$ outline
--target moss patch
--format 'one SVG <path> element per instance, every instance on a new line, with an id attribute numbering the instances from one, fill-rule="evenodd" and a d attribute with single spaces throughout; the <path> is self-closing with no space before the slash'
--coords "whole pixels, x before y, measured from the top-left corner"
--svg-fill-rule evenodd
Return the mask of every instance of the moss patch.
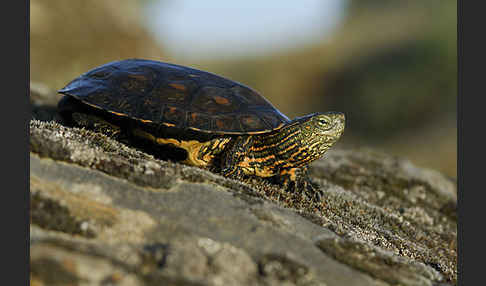
<path id="1" fill-rule="evenodd" d="M 387 282 L 393 285 L 427 285 L 432 281 L 438 281 L 442 280 L 442 276 L 434 269 L 416 261 L 398 256 L 362 242 L 342 239 L 338 238 L 329 238 L 318 241 L 316 244 L 320 249 L 329 254 L 336 259 L 340 261 L 364 272 L 374 277 Z"/>

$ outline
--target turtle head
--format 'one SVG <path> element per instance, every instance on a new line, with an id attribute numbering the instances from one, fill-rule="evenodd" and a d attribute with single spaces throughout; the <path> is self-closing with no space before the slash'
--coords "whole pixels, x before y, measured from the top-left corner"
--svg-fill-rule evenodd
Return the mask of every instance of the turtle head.
<path id="1" fill-rule="evenodd" d="M 316 113 L 305 116 L 299 118 L 301 122 L 302 129 L 302 133 L 311 137 L 312 137 L 320 142 L 333 144 L 339 139 L 343 132 L 345 125 L 345 117 L 344 113 L 338 112 L 326 112 L 324 113 Z"/>
<path id="2" fill-rule="evenodd" d="M 345 115 L 340 112 L 326 112 L 324 113 L 315 113 L 294 119 L 292 125 L 299 130 L 299 139 L 301 146 L 305 146 L 301 156 L 296 156 L 304 162 L 310 162 L 320 158 L 342 135 L 345 125 Z"/>

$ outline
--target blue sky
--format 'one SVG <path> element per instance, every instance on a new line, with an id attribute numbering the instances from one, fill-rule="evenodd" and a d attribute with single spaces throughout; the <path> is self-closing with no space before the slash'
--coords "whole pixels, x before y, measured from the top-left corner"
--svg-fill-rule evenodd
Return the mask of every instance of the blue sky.
<path id="1" fill-rule="evenodd" d="M 241 1 L 207 0 L 166 0 L 151 2 L 146 10 L 148 23 L 152 30 L 172 55 L 177 57 L 196 58 L 246 55 L 251 53 L 256 54 L 291 48 L 302 44 L 306 44 L 321 40 L 330 33 L 342 17 L 345 0 L 301 0 L 297 1 L 275 0 L 249 0 Z"/>

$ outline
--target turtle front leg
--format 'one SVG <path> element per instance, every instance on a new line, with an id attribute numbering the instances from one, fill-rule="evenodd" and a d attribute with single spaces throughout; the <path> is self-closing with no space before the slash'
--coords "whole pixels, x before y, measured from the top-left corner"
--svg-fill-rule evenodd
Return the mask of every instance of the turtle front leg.
<path id="1" fill-rule="evenodd" d="M 281 185 L 288 191 L 293 193 L 298 192 L 302 192 L 310 199 L 314 199 L 320 201 L 323 194 L 319 187 L 311 181 L 308 173 L 308 169 L 305 165 L 304 167 L 296 168 L 284 169 L 280 171 L 280 175 L 279 180 Z"/>
<path id="2" fill-rule="evenodd" d="M 223 154 L 221 165 L 221 172 L 225 177 L 236 178 L 241 178 L 244 172 L 243 171 L 241 162 L 244 160 L 245 156 L 247 156 L 249 148 L 253 143 L 253 140 L 251 136 L 240 136 L 235 139 L 232 145 L 228 146 Z"/>

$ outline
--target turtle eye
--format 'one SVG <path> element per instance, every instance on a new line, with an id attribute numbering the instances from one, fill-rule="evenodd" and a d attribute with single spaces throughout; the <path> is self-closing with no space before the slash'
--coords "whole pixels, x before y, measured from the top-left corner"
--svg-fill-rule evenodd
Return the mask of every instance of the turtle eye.
<path id="1" fill-rule="evenodd" d="M 328 120 L 322 118 L 318 120 L 318 122 L 319 124 L 324 126 L 328 124 Z"/>

